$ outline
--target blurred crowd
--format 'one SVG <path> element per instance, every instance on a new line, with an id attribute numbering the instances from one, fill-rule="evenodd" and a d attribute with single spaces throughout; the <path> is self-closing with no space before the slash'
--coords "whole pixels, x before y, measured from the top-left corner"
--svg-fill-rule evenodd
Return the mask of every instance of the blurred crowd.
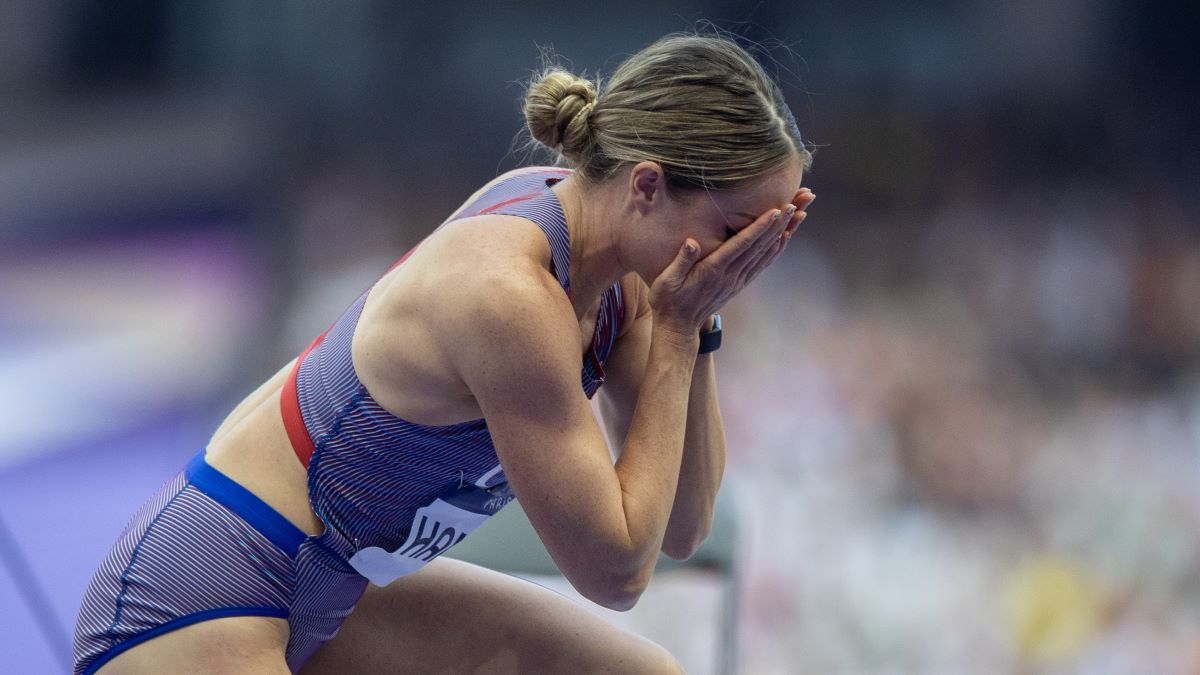
<path id="1" fill-rule="evenodd" d="M 725 355 L 722 389 L 732 442 L 731 477 L 754 507 L 755 567 L 746 635 L 749 656 L 772 652 L 767 672 L 843 672 L 969 672 L 1192 673 L 1200 670 L 1200 387 L 1195 299 L 1200 296 L 1200 237 L 1183 222 L 1159 223 L 1175 233 L 1168 250 L 1141 242 L 1116 199 L 1065 188 L 1044 211 L 1045 230 L 1015 236 L 996 225 L 1012 212 L 962 197 L 939 211 L 919 231 L 888 231 L 878 247 L 897 274 L 865 274 L 826 247 L 817 207 L 806 226 L 813 229 L 786 269 L 773 270 L 765 287 L 729 314 L 731 344 L 749 343 Z M 799 640 L 777 641 L 781 624 Z M 777 589 L 790 586 L 799 593 L 782 597 Z"/>

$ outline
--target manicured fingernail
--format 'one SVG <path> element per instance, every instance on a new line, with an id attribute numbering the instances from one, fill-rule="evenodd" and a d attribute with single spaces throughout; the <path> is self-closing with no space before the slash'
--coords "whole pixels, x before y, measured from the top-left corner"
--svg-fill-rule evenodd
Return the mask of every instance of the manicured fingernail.
<path id="1" fill-rule="evenodd" d="M 771 222 L 773 223 L 778 220 L 781 214 L 780 210 L 775 210 L 771 218 Z"/>
<path id="2" fill-rule="evenodd" d="M 796 210 L 796 205 L 792 205 L 788 207 L 787 212 L 788 217 L 791 218 L 795 212 Z"/>

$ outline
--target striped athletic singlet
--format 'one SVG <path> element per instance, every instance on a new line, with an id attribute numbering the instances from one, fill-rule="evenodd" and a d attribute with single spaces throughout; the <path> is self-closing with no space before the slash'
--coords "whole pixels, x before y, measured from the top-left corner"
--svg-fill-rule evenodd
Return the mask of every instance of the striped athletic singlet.
<path id="1" fill-rule="evenodd" d="M 364 292 L 324 335 L 320 336 L 300 357 L 283 391 L 281 404 L 287 432 L 301 462 L 307 466 L 310 503 L 317 517 L 348 540 L 356 554 L 348 562 L 378 585 L 408 573 L 445 551 L 511 499 L 485 420 L 479 419 L 443 426 L 416 425 L 384 411 L 359 380 L 351 363 L 351 340 L 368 294 Z M 550 186 L 571 174 L 567 170 L 548 168 L 513 175 L 498 182 L 447 221 L 485 214 L 515 215 L 531 220 L 543 230 L 550 243 L 553 270 L 565 292 L 569 292 L 569 237 L 563 208 Z M 589 399 L 604 381 L 604 366 L 625 312 L 619 283 L 604 291 L 590 351 L 582 364 L 582 386 Z"/>

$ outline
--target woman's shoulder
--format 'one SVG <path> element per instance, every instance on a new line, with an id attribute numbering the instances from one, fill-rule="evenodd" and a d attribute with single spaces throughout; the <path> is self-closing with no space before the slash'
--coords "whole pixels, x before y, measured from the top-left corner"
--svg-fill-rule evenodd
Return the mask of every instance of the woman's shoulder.
<path id="1" fill-rule="evenodd" d="M 565 300 L 561 286 L 551 270 L 552 251 L 546 235 L 536 223 L 524 217 L 493 213 L 479 205 L 481 198 L 494 202 L 495 195 L 488 197 L 486 193 L 497 185 L 510 184 L 515 180 L 534 186 L 537 181 L 565 170 L 549 167 L 527 167 L 502 174 L 469 200 L 413 250 L 402 265 L 393 270 L 382 280 L 379 300 L 395 309 L 437 308 L 436 314 L 443 317 L 451 314 L 451 306 L 473 310 L 495 298 L 542 297 Z"/>
<path id="2" fill-rule="evenodd" d="M 552 253 L 546 236 L 536 224 L 522 217 L 497 214 L 485 214 L 463 217 L 447 223 L 418 246 L 400 269 L 395 270 L 385 278 L 379 300 L 399 310 L 419 308 L 439 325 L 452 317 L 461 318 L 481 311 L 492 304 L 512 305 L 534 297 L 556 306 L 569 303 L 550 267 Z"/>
<path id="3" fill-rule="evenodd" d="M 484 215 L 454 220 L 422 243 L 406 261 L 386 276 L 368 298 L 355 334 L 355 367 L 361 381 L 381 405 L 403 419 L 442 419 L 429 411 L 446 407 L 441 403 L 433 404 L 431 392 L 440 392 L 451 398 L 468 396 L 458 378 L 465 359 L 488 344 L 526 344 L 530 353 L 551 349 L 550 336 L 558 337 L 572 328 L 573 312 L 565 293 L 547 267 L 550 255 L 545 237 L 534 223 L 514 216 Z M 531 337 L 525 332 L 535 326 L 550 335 Z M 448 417 L 456 420 L 462 409 Z"/>

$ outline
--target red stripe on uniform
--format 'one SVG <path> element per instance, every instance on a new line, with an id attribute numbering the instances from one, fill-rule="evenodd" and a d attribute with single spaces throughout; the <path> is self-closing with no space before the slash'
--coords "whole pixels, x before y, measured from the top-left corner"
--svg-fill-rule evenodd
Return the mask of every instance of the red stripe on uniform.
<path id="1" fill-rule="evenodd" d="M 488 207 L 480 211 L 477 215 L 482 215 L 489 214 L 504 207 L 517 203 L 531 199 L 540 194 L 540 190 L 500 202 L 494 205 Z"/>
<path id="2" fill-rule="evenodd" d="M 298 397 L 297 378 L 300 367 L 305 358 L 326 337 L 324 332 L 307 347 L 296 360 L 281 393 L 281 411 L 286 432 L 293 448 L 298 458 L 304 467 L 308 468 L 315 447 L 302 418 Z"/>

